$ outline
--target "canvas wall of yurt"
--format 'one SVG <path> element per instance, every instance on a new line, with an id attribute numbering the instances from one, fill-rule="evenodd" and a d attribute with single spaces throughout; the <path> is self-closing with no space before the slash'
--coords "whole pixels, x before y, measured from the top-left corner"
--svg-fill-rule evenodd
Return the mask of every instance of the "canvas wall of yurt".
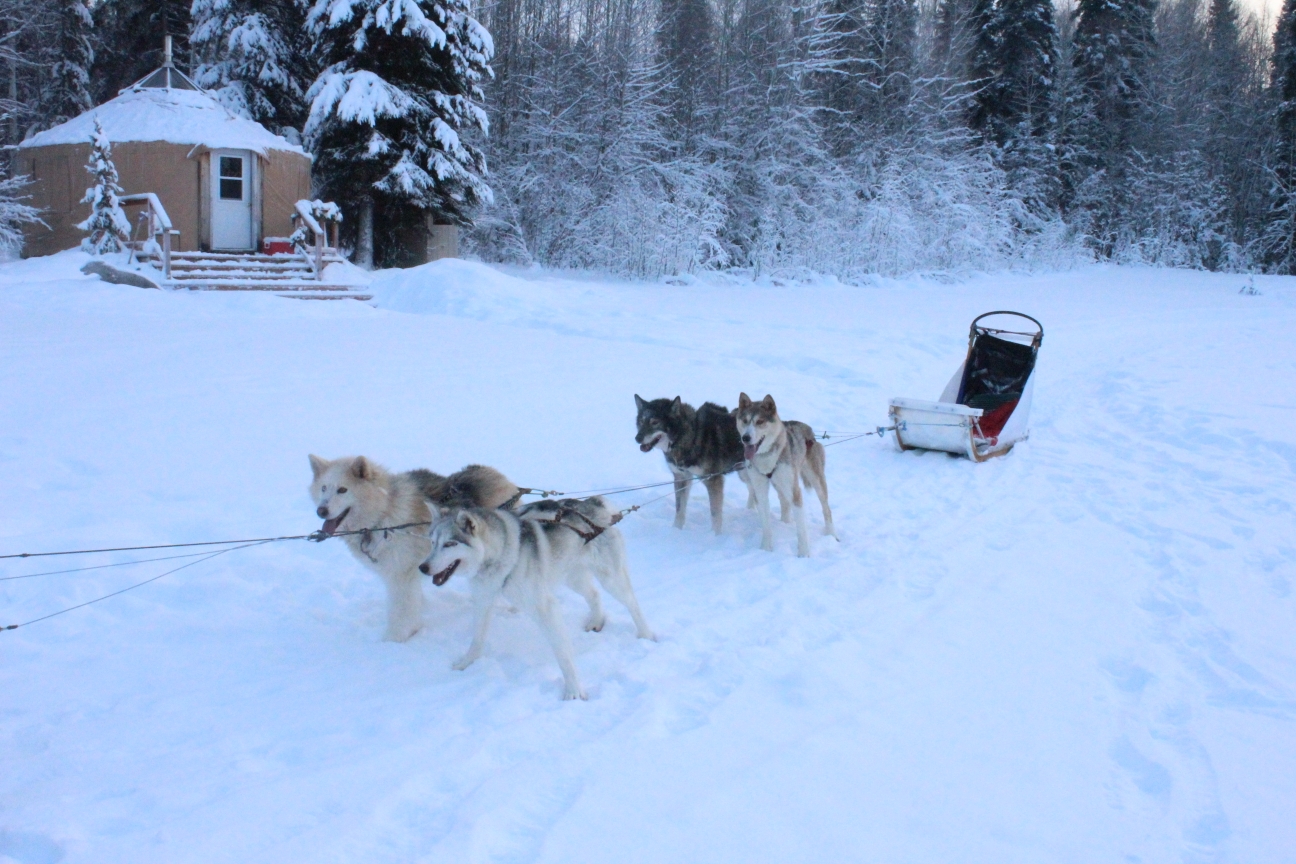
<path id="1" fill-rule="evenodd" d="M 259 248 L 264 237 L 290 235 L 294 202 L 311 197 L 310 157 L 297 145 L 250 120 L 236 116 L 168 63 L 109 101 L 65 123 L 34 135 L 18 146 L 18 170 L 31 178 L 31 203 L 40 210 L 44 224 L 26 228 L 24 256 L 46 255 L 78 245 L 84 235 L 76 226 L 90 214 L 82 199 L 92 179 L 85 169 L 96 119 L 109 139 L 124 194 L 155 192 L 179 234 L 172 239 L 176 250 L 245 252 Z"/>

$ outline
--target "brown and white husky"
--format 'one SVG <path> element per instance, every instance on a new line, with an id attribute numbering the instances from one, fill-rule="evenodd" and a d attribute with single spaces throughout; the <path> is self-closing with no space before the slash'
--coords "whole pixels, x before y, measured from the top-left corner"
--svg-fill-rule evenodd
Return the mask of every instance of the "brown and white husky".
<path id="1" fill-rule="evenodd" d="M 798 557 L 809 557 L 810 551 L 804 515 L 802 485 L 813 487 L 822 505 L 826 534 L 835 537 L 826 481 L 824 448 L 815 438 L 813 430 L 802 422 L 780 420 L 773 396 L 767 395 L 758 402 L 753 402 L 746 393 L 740 393 L 736 422 L 747 463 L 747 478 L 755 495 L 762 526 L 762 550 L 773 551 L 773 537 L 768 489 L 772 484 L 779 496 L 785 522 L 790 512 L 796 526 Z"/>

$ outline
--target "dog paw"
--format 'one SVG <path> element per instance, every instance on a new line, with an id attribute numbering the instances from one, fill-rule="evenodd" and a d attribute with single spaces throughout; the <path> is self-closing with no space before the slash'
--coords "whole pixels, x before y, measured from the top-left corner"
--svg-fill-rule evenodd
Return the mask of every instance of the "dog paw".
<path id="1" fill-rule="evenodd" d="M 584 629 L 588 632 L 601 632 L 605 625 L 606 621 L 606 615 L 600 617 L 597 619 L 591 618 L 586 621 Z"/>
<path id="2" fill-rule="evenodd" d="M 384 636 L 384 640 L 392 642 L 402 643 L 407 641 L 417 634 L 421 627 L 417 626 L 411 628 L 406 628 L 398 630 L 392 629 L 388 629 Z"/>
<path id="3" fill-rule="evenodd" d="M 585 701 L 589 698 L 586 693 L 582 688 L 578 687 L 564 687 L 563 701 L 579 700 Z"/>
<path id="4" fill-rule="evenodd" d="M 465 655 L 457 660 L 452 664 L 452 669 L 456 671 L 463 671 L 473 664 L 477 658 L 469 655 Z"/>
<path id="5" fill-rule="evenodd" d="M 651 630 L 637 632 L 637 638 L 643 639 L 654 642 L 658 641 L 657 635 Z"/>
<path id="6" fill-rule="evenodd" d="M 797 555 L 798 558 L 810 558 L 810 551 L 808 547 L 804 548 L 798 548 Z"/>
<path id="7" fill-rule="evenodd" d="M 761 550 L 769 552 L 773 552 L 774 548 L 772 539 L 763 539 L 761 545 Z"/>

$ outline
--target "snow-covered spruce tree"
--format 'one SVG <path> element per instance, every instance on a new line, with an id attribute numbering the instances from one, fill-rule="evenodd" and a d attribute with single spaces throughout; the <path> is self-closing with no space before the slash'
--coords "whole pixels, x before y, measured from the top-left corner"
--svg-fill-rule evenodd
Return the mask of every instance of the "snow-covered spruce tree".
<path id="1" fill-rule="evenodd" d="M 192 7 L 193 29 L 189 40 L 194 57 L 194 81 L 211 92 L 230 110 L 274 129 L 301 129 L 307 115 L 306 91 L 318 72 L 305 26 L 310 0 L 195 0 Z"/>
<path id="2" fill-rule="evenodd" d="M 1080 226 L 1100 255 L 1112 256 L 1122 229 L 1122 217 L 1134 205 L 1126 175 L 1135 156 L 1134 145 L 1142 120 L 1147 67 L 1155 47 L 1153 12 L 1155 0 L 1078 0 L 1073 59 L 1080 91 L 1074 95 L 1081 101 L 1069 131 L 1073 137 L 1067 146 L 1073 156 L 1065 186 L 1071 218 Z"/>
<path id="3" fill-rule="evenodd" d="M 709 3 L 705 0 L 661 0 L 656 35 L 659 62 L 663 78 L 663 95 L 669 107 L 668 115 L 670 122 L 669 136 L 685 152 L 692 152 L 714 112 L 716 98 L 714 24 Z"/>
<path id="4" fill-rule="evenodd" d="M 91 83 L 95 103 L 101 103 L 116 96 L 121 89 L 130 85 L 162 64 L 164 36 L 169 35 L 173 37 L 173 58 L 176 66 L 189 70 L 188 36 L 191 24 L 190 9 L 191 0 L 101 0 L 92 6 L 94 22 L 93 38 L 94 60 Z"/>
<path id="5" fill-rule="evenodd" d="M 94 185 L 87 190 L 82 202 L 91 204 L 91 216 L 77 226 L 81 230 L 89 234 L 82 242 L 82 249 L 90 254 L 101 255 L 122 251 L 130 231 L 130 223 L 120 205 L 119 197 L 123 191 L 119 184 L 118 174 L 111 156 L 111 146 L 97 118 L 94 131 L 90 140 L 92 148 L 86 169 L 94 178 Z"/>
<path id="6" fill-rule="evenodd" d="M 93 22 L 86 0 L 53 0 L 54 39 L 50 51 L 52 61 L 47 78 L 41 92 L 39 111 L 43 126 L 53 126 L 79 115 L 94 106 L 90 91 L 90 72 L 94 58 L 90 40 Z"/>
<path id="7" fill-rule="evenodd" d="M 1274 39 L 1271 87 L 1274 103 L 1275 145 L 1268 161 L 1271 179 L 1270 208 L 1263 240 L 1266 265 L 1275 273 L 1296 274 L 1296 0 L 1284 0 Z"/>
<path id="8" fill-rule="evenodd" d="M 467 0 L 317 0 L 307 20 L 327 66 L 309 90 L 310 110 L 305 132 L 316 160 L 316 177 L 325 194 L 357 217 L 347 222 L 357 226 L 355 261 L 362 266 L 374 265 L 374 216 L 376 204 L 389 219 L 417 221 L 426 215 L 460 224 L 469 224 L 471 208 L 491 199 L 484 153 L 467 133 L 488 131 L 481 84 L 489 74 L 493 47 L 490 34 L 471 16 Z M 394 258 L 399 250 L 382 250 Z"/>
<path id="9" fill-rule="evenodd" d="M 1052 208 L 1056 200 L 1055 115 L 1054 90 L 1058 57 L 1058 37 L 1051 0 L 981 0 L 980 26 L 974 43 L 976 52 L 970 66 L 975 71 L 978 89 L 972 101 L 970 123 L 997 152 L 997 160 L 1007 173 L 1011 184 L 1038 213 Z"/>
<path id="10" fill-rule="evenodd" d="M 1249 48 L 1253 22 L 1242 20 L 1236 0 L 1211 0 L 1207 18 L 1206 35 L 1208 53 L 1206 79 L 1206 138 L 1201 148 L 1211 176 L 1222 184 L 1227 199 L 1226 234 L 1237 265 L 1257 251 L 1250 240 L 1263 221 L 1260 189 L 1265 185 L 1256 167 L 1264 163 L 1263 150 L 1267 138 L 1266 107 L 1263 103 L 1263 78 L 1259 76 L 1260 66 Z"/>
<path id="11" fill-rule="evenodd" d="M 16 257 L 22 246 L 23 238 L 21 226 L 25 224 L 44 224 L 37 209 L 25 203 L 28 197 L 22 193 L 29 179 L 23 175 L 0 180 L 0 260 L 9 260 Z"/>

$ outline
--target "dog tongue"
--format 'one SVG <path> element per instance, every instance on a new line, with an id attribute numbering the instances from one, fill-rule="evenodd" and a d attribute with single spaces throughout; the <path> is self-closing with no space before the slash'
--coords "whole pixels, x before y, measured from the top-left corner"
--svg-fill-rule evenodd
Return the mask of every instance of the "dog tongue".
<path id="1" fill-rule="evenodd" d="M 322 526 L 322 532 L 328 535 L 333 535 L 336 531 L 341 522 L 347 513 L 340 514 L 342 515 L 325 520 Z"/>
<path id="2" fill-rule="evenodd" d="M 646 453 L 652 450 L 655 443 L 655 440 L 646 442 L 640 445 L 641 452 L 645 452 Z"/>
<path id="3" fill-rule="evenodd" d="M 743 450 L 745 459 L 749 461 L 756 455 L 757 449 L 757 445 L 749 444 L 745 444 Z"/>

